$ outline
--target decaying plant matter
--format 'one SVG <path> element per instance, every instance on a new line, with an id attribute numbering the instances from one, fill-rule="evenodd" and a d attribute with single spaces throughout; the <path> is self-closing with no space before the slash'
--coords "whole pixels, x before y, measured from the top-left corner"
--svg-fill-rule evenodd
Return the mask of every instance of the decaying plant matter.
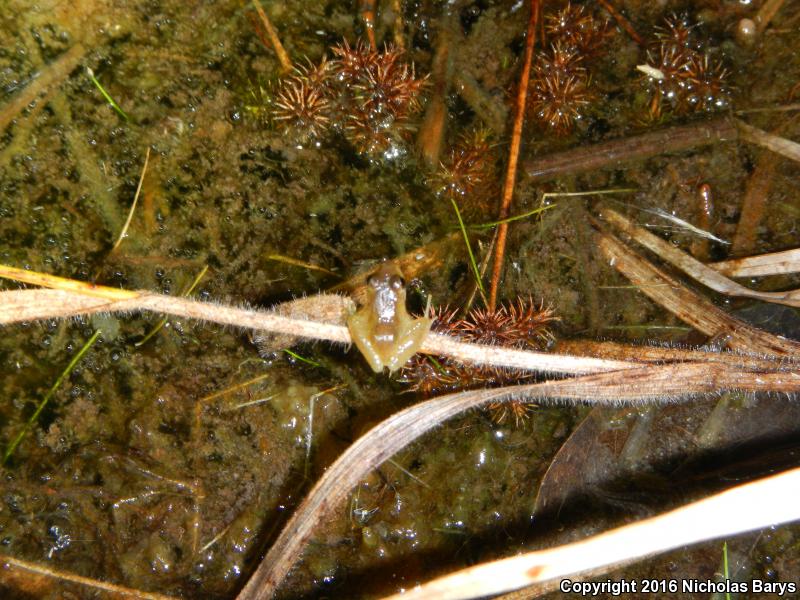
<path id="1" fill-rule="evenodd" d="M 759 117 L 709 115 L 731 101 L 725 49 L 696 46 L 698 29 L 673 16 L 648 47 L 624 15 L 645 31 L 642 19 L 621 3 L 421 3 L 362 0 L 350 16 L 320 5 L 301 15 L 290 3 L 251 3 L 164 4 L 165 18 L 116 9 L 101 19 L 120 28 L 112 45 L 106 33 L 81 36 L 77 27 L 50 31 L 53 18 L 31 9 L 36 22 L 2 34 L 12 51 L 1 57 L 7 98 L 0 112 L 4 260 L 27 269 L 0 268 L 11 279 L 52 288 L 0 291 L 0 324 L 17 323 L 5 347 L 9 366 L 48 357 L 64 393 L 30 411 L 38 389 L 10 367 L 3 376 L 17 383 L 4 438 L 27 434 L 7 473 L 1 526 L 37 512 L 49 528 L 20 526 L 20 556 L 1 558 L 4 584 L 36 596 L 40 576 L 114 595 L 166 598 L 70 573 L 113 578 L 151 590 L 149 572 L 163 556 L 169 593 L 231 594 L 271 535 L 278 539 L 240 596 L 244 600 L 288 590 L 287 576 L 307 554 L 299 580 L 320 563 L 316 546 L 351 497 L 349 534 L 357 543 L 373 510 L 381 520 L 388 511 L 357 502 L 360 493 L 426 498 L 404 487 L 407 480 L 428 488 L 420 469 L 408 468 L 397 486 L 385 472 L 429 442 L 408 446 L 436 429 L 472 444 L 475 431 L 510 444 L 526 437 L 525 455 L 514 445 L 513 468 L 556 449 L 567 434 L 537 435 L 551 413 L 563 433 L 585 409 L 547 410 L 547 404 L 590 404 L 591 414 L 626 410 L 634 420 L 682 408 L 696 417 L 717 402 L 721 413 L 736 401 L 749 421 L 757 416 L 751 404 L 765 397 L 778 403 L 798 391 L 797 342 L 752 326 L 684 283 L 689 278 L 721 295 L 798 306 L 797 292 L 760 292 L 726 278 L 797 273 L 797 251 L 722 261 L 725 240 L 734 239 L 732 258 L 757 251 L 773 207 L 767 192 L 785 164 L 761 157 L 749 179 L 750 147 L 722 142 L 745 142 L 794 160 L 800 157 L 792 123 L 768 133 Z M 339 282 L 338 293 L 364 282 L 371 259 L 398 254 L 408 280 L 411 304 L 462 302 L 498 248 L 487 305 L 437 313 L 439 324 L 403 375 L 425 401 L 401 411 L 388 401 L 413 402 L 397 382 L 367 372 L 359 355 L 339 361 L 351 340 L 343 321 L 354 305 L 346 294 L 314 292 Z M 158 487 L 156 469 L 140 469 L 142 493 L 111 498 L 105 483 L 86 487 L 125 536 L 133 519 L 153 524 L 149 545 L 133 548 L 109 569 L 91 566 L 77 546 L 93 547 L 115 536 L 73 536 L 47 511 L 16 503 L 15 485 L 52 500 L 65 479 L 50 481 L 48 471 L 91 473 L 95 452 L 131 454 L 172 468 L 185 457 L 187 481 Z M 514 570 L 468 572 L 478 583 L 447 594 L 499 593 L 512 577 L 520 586 L 578 565 L 602 570 L 648 552 L 799 516 L 768 481 L 748 501 L 770 492 L 769 503 L 739 519 L 718 507 L 705 528 L 670 525 L 633 543 L 587 546 L 587 564 L 559 550 L 520 558 Z M 697 347 L 554 338 L 553 302 L 567 308 L 564 327 L 578 337 L 641 327 L 693 330 Z M 63 433 L 64 415 L 101 423 L 108 408 L 135 443 L 107 451 L 111 434 L 88 432 L 77 441 Z M 756 203 L 742 211 L 735 240 L 736 192 L 704 176 L 738 160 Z M 475 480 L 533 500 L 537 464 L 516 481 L 512 469 Z M 642 190 L 623 207 L 575 199 L 581 189 L 624 186 Z M 706 188 L 725 212 L 694 221 L 680 190 Z M 114 344 L 137 361 L 100 379 L 92 363 Z M 168 325 L 139 352 L 129 338 L 148 326 L 130 313 L 160 314 Z M 210 373 L 178 360 L 164 350 L 177 343 L 202 348 Z M 187 274 L 211 266 L 200 300 L 176 297 Z M 113 113 L 84 76 L 90 65 L 127 112 Z M 240 110 L 256 85 L 268 99 L 269 124 Z M 282 467 L 308 483 L 317 471 L 323 476 L 297 508 L 289 504 L 303 484 L 268 471 Z M 214 554 L 236 560 L 222 579 L 193 568 Z M 660 119 L 693 112 L 692 122 L 642 132 L 642 115 Z M 749 12 L 745 7 L 707 7 L 727 29 L 716 38 L 734 44 L 729 11 Z M 771 18 L 780 21 L 781 1 L 769 0 L 757 14 L 757 38 Z M 205 483 L 216 463 L 250 490 Z M 698 232 L 706 233 L 702 263 L 677 249 Z M 62 353 L 90 325 L 89 342 L 62 372 Z M 276 441 L 266 422 L 293 417 L 294 437 Z M 411 143 L 424 96 L 437 95 L 427 104 L 430 132 Z M 21 559 L 44 538 L 53 568 Z M 326 379 L 293 404 L 272 394 Z M 274 493 L 246 475 L 256 463 L 282 488 Z M 677 319 L 642 300 L 596 308 L 606 297 L 648 296 Z M 321 438 L 327 411 L 338 411 L 334 447 Z M 673 227 L 671 241 L 636 226 L 643 209 L 649 225 Z M 83 378 L 100 402 L 71 404 Z M 283 530 L 266 531 L 263 518 L 294 512 Z M 157 521 L 160 513 L 177 517 L 171 541 Z M 669 152 L 677 155 L 626 173 L 624 168 Z M 768 102 L 791 111 L 796 89 Z M 304 340 L 327 342 L 293 349 L 290 360 L 275 357 Z M 49 277 L 27 268 L 70 274 L 86 282 Z M 462 229 L 456 231 L 450 201 L 463 209 Z M 553 283 L 539 276 L 539 263 L 559 272 Z M 605 58 L 627 67 L 629 72 L 598 69 Z M 175 44 L 148 48 L 156 31 Z M 97 383 L 119 377 L 124 395 Z M 451 503 L 433 484 L 436 509 Z M 543 560 L 555 557 L 568 566 L 548 571 Z M 775 278 L 759 289 L 794 288 Z M 151 162 L 135 186 L 146 147 Z M 286 459 L 293 443 L 304 468 Z M 635 95 L 639 104 L 632 120 L 625 105 Z M 497 182 L 500 163 L 508 165 L 504 187 Z M 464 242 L 477 258 L 465 268 Z M 315 32 L 298 36 L 298 26 L 314 23 Z M 497 244 L 481 233 L 499 226 Z M 406 580 L 418 582 L 432 574 L 419 570 Z M 464 412 L 489 407 L 490 419 Z M 469 457 L 458 439 L 456 461 Z M 449 445 L 432 443 L 424 458 Z M 778 27 L 765 40 L 789 35 Z M 663 196 L 678 188 L 673 207 Z M 281 510 L 257 503 L 268 496 Z M 210 40 L 195 54 L 195 38 Z M 534 224 L 535 209 L 551 209 Z M 458 427 L 440 426 L 461 415 Z"/>

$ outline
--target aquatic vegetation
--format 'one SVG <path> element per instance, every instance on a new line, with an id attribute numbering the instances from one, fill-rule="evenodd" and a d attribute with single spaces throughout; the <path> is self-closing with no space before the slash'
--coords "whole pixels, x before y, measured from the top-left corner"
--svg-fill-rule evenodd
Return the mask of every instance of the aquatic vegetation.
<path id="1" fill-rule="evenodd" d="M 496 183 L 495 156 L 490 141 L 489 132 L 485 130 L 478 130 L 462 136 L 449 151 L 436 173 L 428 180 L 436 195 L 443 199 L 457 201 L 463 212 L 470 214 L 485 215 L 488 209 L 488 202 L 493 195 Z"/>
<path id="2" fill-rule="evenodd" d="M 550 46 L 537 54 L 532 69 L 531 89 L 529 95 L 529 114 L 546 130 L 562 136 L 571 132 L 577 122 L 584 117 L 586 109 L 599 95 L 593 90 L 591 77 L 586 65 L 588 60 L 597 54 L 609 31 L 608 22 L 588 12 L 583 5 L 574 6 L 568 3 L 562 10 L 545 15 L 545 29 Z"/>
<path id="3" fill-rule="evenodd" d="M 286 129 L 291 129 L 300 140 L 304 140 L 318 138 L 330 125 L 330 118 L 329 113 L 331 105 L 325 94 L 324 88 L 314 84 L 309 80 L 300 76 L 292 76 L 285 80 L 275 98 L 274 102 L 273 119 L 279 123 Z"/>
<path id="4" fill-rule="evenodd" d="M 596 52 L 609 32 L 609 26 L 608 21 L 597 17 L 587 11 L 585 5 L 573 5 L 569 3 L 558 12 L 546 14 L 544 18 L 544 27 L 547 38 L 551 40 L 555 39 L 568 47 L 574 48 L 583 55 L 588 55 Z"/>
<path id="5" fill-rule="evenodd" d="M 317 64 L 309 62 L 307 66 L 296 68 L 292 74 L 281 81 L 274 98 L 272 115 L 275 122 L 296 137 L 301 144 L 321 137 L 332 130 L 340 133 L 361 152 L 368 155 L 395 154 L 402 150 L 401 145 L 413 127 L 410 118 L 421 109 L 421 97 L 426 78 L 417 78 L 413 66 L 403 60 L 404 51 L 388 44 L 382 51 L 373 50 L 361 40 L 352 46 L 346 41 L 331 49 L 335 58 L 329 61 L 325 57 Z"/>
<path id="6" fill-rule="evenodd" d="M 541 303 L 537 305 L 531 298 L 520 299 L 494 309 L 482 308 L 473 309 L 464 318 L 457 318 L 457 311 L 443 306 L 435 311 L 431 331 L 452 336 L 466 342 L 511 348 L 544 349 L 553 340 L 550 327 L 557 318 L 552 310 Z M 469 365 L 448 358 L 417 354 L 401 370 L 401 381 L 409 385 L 410 389 L 426 396 L 452 391 L 482 387 L 495 387 L 529 378 L 529 373 L 523 374 L 515 370 L 481 365 Z M 493 403 L 487 406 L 495 422 L 501 423 L 510 415 L 514 417 L 516 423 L 521 423 L 530 408 L 530 402 L 513 401 Z"/>
<path id="7" fill-rule="evenodd" d="M 549 130 L 559 134 L 569 133 L 573 128 L 576 122 L 583 117 L 585 109 L 591 102 L 596 97 L 588 87 L 589 82 L 585 77 L 577 75 L 564 76 L 558 72 L 539 79 L 530 100 L 531 113 L 539 123 Z"/>
<path id="8" fill-rule="evenodd" d="M 726 83 L 727 71 L 718 60 L 713 59 L 695 34 L 695 26 L 690 24 L 687 17 L 666 18 L 663 26 L 656 30 L 656 42 L 647 53 L 647 63 L 638 68 L 644 73 L 643 83 L 650 93 L 649 110 L 651 118 L 659 118 L 666 113 L 680 115 L 695 112 L 719 110 L 729 107 L 730 101 L 730 89 Z"/>

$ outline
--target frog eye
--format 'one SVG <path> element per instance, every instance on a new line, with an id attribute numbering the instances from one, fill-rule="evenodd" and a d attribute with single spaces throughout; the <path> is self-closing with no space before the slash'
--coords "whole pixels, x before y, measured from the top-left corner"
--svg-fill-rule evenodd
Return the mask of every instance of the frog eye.
<path id="1" fill-rule="evenodd" d="M 405 287 L 405 281 L 402 276 L 397 275 L 393 275 L 390 279 L 390 284 L 393 288 L 398 290 Z"/>
<path id="2" fill-rule="evenodd" d="M 377 288 L 378 286 L 378 279 L 375 275 L 371 275 L 367 278 L 366 282 L 370 287 Z"/>

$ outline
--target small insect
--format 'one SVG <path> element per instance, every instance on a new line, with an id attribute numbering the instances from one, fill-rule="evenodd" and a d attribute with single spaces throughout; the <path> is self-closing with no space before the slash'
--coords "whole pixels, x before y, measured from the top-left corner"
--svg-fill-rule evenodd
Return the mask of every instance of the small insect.
<path id="1" fill-rule="evenodd" d="M 413 317 L 407 312 L 405 282 L 399 269 L 394 263 L 386 262 L 367 281 L 367 299 L 363 306 L 347 319 L 347 325 L 354 342 L 373 370 L 378 373 L 388 367 L 390 373 L 399 369 L 418 351 L 431 328 L 432 319 L 428 317 Z"/>

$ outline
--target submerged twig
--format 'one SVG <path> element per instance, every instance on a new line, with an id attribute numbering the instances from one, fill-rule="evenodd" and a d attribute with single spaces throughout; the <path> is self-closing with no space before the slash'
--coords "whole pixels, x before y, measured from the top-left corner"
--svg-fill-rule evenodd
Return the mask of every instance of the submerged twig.
<path id="1" fill-rule="evenodd" d="M 756 24 L 757 28 L 759 34 L 763 32 L 780 9 L 784 5 L 784 0 L 766 0 L 759 10 L 754 19 Z"/>
<path id="2" fill-rule="evenodd" d="M 768 477 L 735 487 L 652 518 L 618 528 L 580 541 L 550 549 L 540 550 L 467 568 L 390 597 L 384 600 L 463 599 L 490 596 L 546 581 L 580 574 L 585 577 L 585 571 L 592 571 L 592 579 L 615 566 L 688 545 L 739 534 L 800 519 L 800 508 L 794 499 L 800 483 L 800 469 L 793 469 Z"/>
<path id="3" fill-rule="evenodd" d="M 447 19 L 439 34 L 436 48 L 431 67 L 430 79 L 431 83 L 431 93 L 419 131 L 417 138 L 417 146 L 420 153 L 429 167 L 434 168 L 439 167 L 441 153 L 448 116 L 448 111 L 446 99 L 452 77 L 453 65 L 451 53 L 451 46 L 454 39 L 453 28 L 450 23 L 451 19 Z"/>
<path id="4" fill-rule="evenodd" d="M 606 11 L 610 13 L 620 27 L 625 30 L 625 31 L 633 41 L 641 47 L 645 47 L 646 45 L 645 41 L 635 30 L 628 19 L 623 16 L 611 3 L 606 0 L 598 0 L 598 2 Z"/>
<path id="5" fill-rule="evenodd" d="M 289 56 L 281 42 L 277 32 L 260 4 L 259 0 L 252 0 L 253 5 L 263 25 L 284 72 L 290 72 L 293 67 L 292 62 Z"/>
<path id="6" fill-rule="evenodd" d="M 375 26 L 376 0 L 359 0 L 359 10 L 366 30 L 370 48 L 373 52 L 377 50 L 377 44 L 374 30 Z"/>
<path id="7" fill-rule="evenodd" d="M 508 229 L 508 223 L 504 221 L 509 215 L 516 180 L 518 159 L 521 145 L 521 136 L 527 104 L 527 94 L 538 20 L 539 6 L 539 0 L 530 0 L 530 13 L 528 22 L 524 60 L 517 94 L 515 116 L 512 132 L 506 176 L 503 188 L 501 207 L 499 213 L 500 224 L 497 233 L 489 296 L 488 309 L 493 310 L 496 305 L 501 274 L 503 267 L 506 241 Z"/>
<path id="8" fill-rule="evenodd" d="M 736 140 L 739 134 L 734 121 L 729 117 L 723 117 L 711 120 L 687 125 L 669 127 L 659 130 L 574 148 L 546 156 L 526 160 L 523 167 L 528 177 L 534 180 L 545 180 L 568 174 L 582 173 L 598 169 L 618 167 L 622 163 L 650 158 L 666 153 L 682 151 L 719 142 Z"/>
<path id="9" fill-rule="evenodd" d="M 758 237 L 758 232 L 768 204 L 768 197 L 774 178 L 777 162 L 771 152 L 762 150 L 756 162 L 754 170 L 747 179 L 738 222 L 730 251 L 730 256 L 740 256 L 750 254 L 755 250 Z"/>

